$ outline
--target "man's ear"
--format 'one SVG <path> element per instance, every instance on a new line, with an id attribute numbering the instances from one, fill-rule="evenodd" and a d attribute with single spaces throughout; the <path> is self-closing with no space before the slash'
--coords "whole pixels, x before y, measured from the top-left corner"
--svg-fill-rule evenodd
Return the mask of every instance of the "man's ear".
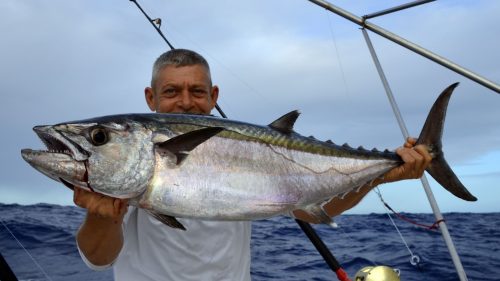
<path id="1" fill-rule="evenodd" d="M 210 94 L 211 100 L 211 107 L 214 108 L 218 98 L 219 90 L 218 86 L 216 85 L 214 85 L 211 90 Z"/>
<path id="2" fill-rule="evenodd" d="M 150 87 L 146 87 L 144 91 L 145 95 L 145 98 L 149 108 L 150 108 L 151 111 L 156 111 L 156 101 L 153 89 Z"/>

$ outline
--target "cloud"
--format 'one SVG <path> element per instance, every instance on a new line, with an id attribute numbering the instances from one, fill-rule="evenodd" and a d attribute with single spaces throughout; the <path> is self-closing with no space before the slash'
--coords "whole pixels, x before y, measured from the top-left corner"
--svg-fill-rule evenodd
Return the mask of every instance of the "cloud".
<path id="1" fill-rule="evenodd" d="M 306 1 L 168 1 L 153 0 L 140 2 L 151 16 L 163 18 L 162 29 L 174 46 L 196 49 L 210 61 L 214 80 L 221 88 L 220 104 L 230 118 L 266 125 L 288 111 L 299 109 L 302 113 L 296 125 L 297 132 L 356 146 L 394 148 L 402 144 L 402 138 L 363 38 L 357 26 Z M 20 159 L 19 150 L 25 147 L 42 147 L 30 128 L 37 125 L 117 113 L 148 111 L 143 99 L 143 89 L 149 82 L 152 61 L 167 47 L 136 7 L 127 1 L 61 1 L 41 2 L 8 0 L 0 2 L 0 78 L 0 118 L 7 121 L 2 123 L 0 178 L 3 184 L 18 186 L 57 185 L 39 175 Z M 437 93 L 456 80 L 461 82 L 450 102 L 443 141 L 446 155 L 452 166 L 478 162 L 485 155 L 500 150 L 498 109 L 500 98 L 497 94 L 398 46 L 374 34 L 370 34 L 378 54 L 411 134 L 417 136 Z M 440 1 L 371 21 L 481 74 L 497 82 L 500 72 L 499 36 L 494 36 L 500 5 L 497 1 Z M 385 8 L 378 2 L 365 1 L 365 3 L 342 3 L 343 7 L 360 15 Z M 498 160 L 487 158 L 491 165 L 498 167 Z"/>

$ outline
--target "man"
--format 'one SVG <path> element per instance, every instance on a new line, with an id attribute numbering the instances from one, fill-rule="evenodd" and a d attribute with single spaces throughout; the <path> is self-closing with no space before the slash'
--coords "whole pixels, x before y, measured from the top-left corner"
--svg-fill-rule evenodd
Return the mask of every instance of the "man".
<path id="1" fill-rule="evenodd" d="M 165 226 L 142 210 L 134 207 L 127 207 L 127 201 L 113 198 L 75 188 L 74 195 L 74 204 L 87 209 L 87 215 L 77 234 L 77 243 L 83 259 L 92 269 L 103 269 L 113 264 L 115 280 L 250 280 L 250 247 L 251 227 L 250 222 L 222 222 L 179 219 L 188 231 L 180 231 Z M 151 110 L 160 113 L 186 113 L 209 114 L 214 107 L 218 98 L 219 88 L 212 84 L 209 66 L 205 59 L 195 52 L 179 49 L 164 53 L 156 61 L 153 67 L 151 86 L 145 89 L 146 102 Z M 403 158 L 405 163 L 384 175 L 384 180 L 378 180 L 364 187 L 357 193 L 353 192 L 342 199 L 334 199 L 323 207 L 330 217 L 339 214 L 357 204 L 376 184 L 404 179 L 420 177 L 432 158 L 424 146 L 414 146 L 415 142 L 412 138 L 396 152 Z M 314 218 L 309 217 L 304 211 L 294 211 L 293 216 L 308 221 L 315 222 Z"/>

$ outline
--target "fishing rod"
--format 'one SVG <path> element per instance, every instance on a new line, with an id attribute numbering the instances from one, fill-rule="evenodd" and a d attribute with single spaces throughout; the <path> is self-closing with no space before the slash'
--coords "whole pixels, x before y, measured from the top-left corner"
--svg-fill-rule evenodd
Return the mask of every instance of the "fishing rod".
<path id="1" fill-rule="evenodd" d="M 164 35 L 160 28 L 161 24 L 161 20 L 160 18 L 152 19 L 149 16 L 142 8 L 137 2 L 136 0 L 131 0 L 129 1 L 133 2 L 144 15 L 148 20 L 163 39 L 172 50 L 175 49 L 174 47 L 167 39 Z M 216 109 L 223 118 L 227 118 L 227 117 L 219 105 L 216 102 L 215 107 Z"/>
<path id="2" fill-rule="evenodd" d="M 0 280 L 5 281 L 18 281 L 17 277 L 15 275 L 9 265 L 6 261 L 0 251 Z"/>
<path id="3" fill-rule="evenodd" d="M 336 273 L 337 277 L 340 281 L 351 281 L 346 273 L 343 269 L 340 264 L 316 232 L 309 223 L 302 221 L 298 219 L 294 219 L 302 230 L 310 240 L 330 268 Z M 161 19 L 157 18 L 153 19 L 145 12 L 136 0 L 128 0 L 135 4 L 153 26 L 155 29 L 164 40 L 171 49 L 175 49 L 173 45 L 166 38 L 160 28 L 161 24 Z M 219 114 L 224 118 L 228 118 L 216 102 L 215 106 Z"/>

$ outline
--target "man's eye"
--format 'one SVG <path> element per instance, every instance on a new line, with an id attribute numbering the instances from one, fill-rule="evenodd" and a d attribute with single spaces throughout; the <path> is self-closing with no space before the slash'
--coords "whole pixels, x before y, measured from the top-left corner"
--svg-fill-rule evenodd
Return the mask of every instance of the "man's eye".
<path id="1" fill-rule="evenodd" d="M 172 88 L 167 88 L 169 89 L 165 89 L 163 92 L 164 95 L 169 96 L 174 96 L 176 94 L 176 90 Z"/>
<path id="2" fill-rule="evenodd" d="M 203 89 L 194 89 L 192 92 L 195 97 L 204 97 L 206 95 L 206 91 Z"/>

